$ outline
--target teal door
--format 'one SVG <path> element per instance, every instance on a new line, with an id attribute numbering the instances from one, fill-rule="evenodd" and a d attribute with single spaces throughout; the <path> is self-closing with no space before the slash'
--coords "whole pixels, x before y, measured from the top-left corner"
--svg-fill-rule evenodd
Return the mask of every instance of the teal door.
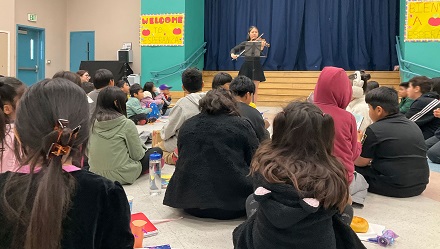
<path id="1" fill-rule="evenodd" d="M 17 78 L 23 82 L 27 85 L 31 85 L 43 79 L 45 75 L 44 74 L 44 30 L 25 26 L 17 26 Z"/>
<path id="2" fill-rule="evenodd" d="M 79 70 L 80 65 L 81 61 L 93 61 L 95 54 L 95 31 L 83 31 L 79 32 L 70 32 L 70 71 L 75 72 Z"/>

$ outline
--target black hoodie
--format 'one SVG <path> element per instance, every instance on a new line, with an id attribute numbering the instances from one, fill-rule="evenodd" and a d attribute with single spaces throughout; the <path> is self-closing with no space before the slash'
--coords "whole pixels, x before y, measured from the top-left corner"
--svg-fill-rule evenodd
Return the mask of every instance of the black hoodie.
<path id="1" fill-rule="evenodd" d="M 301 198 L 296 190 L 292 185 L 282 184 L 271 184 L 257 179 L 260 183 L 254 194 L 255 200 L 259 202 L 259 206 L 255 214 L 234 230 L 233 235 L 234 248 L 243 249 L 256 249 L 275 248 L 279 249 L 288 248 L 314 249 L 318 248 L 341 249 L 346 249 L 365 248 L 365 247 L 351 228 L 342 222 L 339 216 L 336 209 L 325 209 L 320 206 L 314 198 Z"/>

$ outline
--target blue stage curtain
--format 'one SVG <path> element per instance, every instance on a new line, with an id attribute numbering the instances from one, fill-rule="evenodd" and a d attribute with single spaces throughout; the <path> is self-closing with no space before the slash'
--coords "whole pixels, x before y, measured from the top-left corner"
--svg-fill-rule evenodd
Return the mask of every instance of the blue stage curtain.
<path id="1" fill-rule="evenodd" d="M 275 0 L 205 0 L 205 40 L 207 44 L 207 52 L 205 56 L 205 70 L 238 70 L 244 60 L 232 61 L 230 57 L 230 49 L 246 39 L 247 31 L 250 26 L 257 26 L 260 33 L 264 33 L 263 37 L 271 44 L 270 48 L 265 50 L 267 57 L 262 60 L 264 70 L 320 70 L 326 66 L 335 66 L 350 70 L 362 69 L 369 70 L 391 70 L 397 63 L 397 57 L 395 47 L 395 37 L 399 31 L 399 0 Z"/>

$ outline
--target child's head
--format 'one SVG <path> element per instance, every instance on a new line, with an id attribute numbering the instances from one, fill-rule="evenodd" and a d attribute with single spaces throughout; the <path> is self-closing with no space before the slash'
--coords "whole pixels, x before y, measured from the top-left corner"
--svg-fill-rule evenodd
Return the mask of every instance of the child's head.
<path id="1" fill-rule="evenodd" d="M 183 90 L 188 92 L 190 93 L 194 93 L 202 91 L 203 86 L 202 73 L 196 68 L 187 68 L 182 74 L 182 78 Z"/>
<path id="2" fill-rule="evenodd" d="M 345 168 L 332 154 L 334 135 L 335 135 L 333 118 L 328 114 L 324 114 L 315 104 L 304 102 L 292 102 L 275 116 L 273 123 L 273 139 L 262 143 L 254 156 L 251 166 L 251 174 L 259 173 L 268 183 L 282 183 L 292 185 L 297 189 L 301 196 L 308 197 L 312 196 L 317 199 L 324 208 L 336 207 L 343 210 L 347 203 L 349 194 Z"/>
<path id="3" fill-rule="evenodd" d="M 63 78 L 68 80 L 76 84 L 81 87 L 81 79 L 78 74 L 68 71 L 60 71 L 56 73 L 55 73 L 52 78 Z"/>
<path id="4" fill-rule="evenodd" d="M 440 77 L 434 77 L 436 78 L 432 78 L 431 81 L 432 88 L 431 91 L 433 92 L 437 92 L 435 93 L 440 94 Z"/>
<path id="5" fill-rule="evenodd" d="M 144 85 L 143 90 L 144 92 L 148 92 L 151 93 L 152 96 L 155 97 L 157 90 L 157 89 L 154 84 L 153 82 L 146 82 Z"/>
<path id="6" fill-rule="evenodd" d="M 429 78 L 425 76 L 416 76 L 409 80 L 409 86 L 407 90 L 408 97 L 411 99 L 415 100 L 419 98 L 422 95 L 426 93 L 430 92 L 432 86 Z"/>
<path id="7" fill-rule="evenodd" d="M 62 78 L 46 79 L 31 86 L 21 99 L 17 111 L 15 125 L 16 137 L 15 141 L 16 147 L 15 153 L 22 165 L 30 165 L 31 176 L 36 172 L 34 168 L 39 167 L 38 177 L 29 177 L 21 175 L 14 175 L 6 181 L 4 189 L 2 203 L 7 207 L 3 209 L 7 213 L 4 217 L 10 217 L 10 223 L 14 224 L 28 232 L 23 237 L 18 236 L 13 247 L 18 248 L 17 244 L 31 244 L 38 248 L 48 248 L 47 245 L 59 245 L 62 238 L 62 224 L 69 206 L 72 192 L 75 187 L 75 182 L 71 175 L 63 173 L 62 163 L 69 164 L 71 159 L 75 156 L 80 156 L 81 152 L 85 151 L 89 134 L 89 113 L 87 100 L 84 96 L 83 89 L 67 80 Z M 30 204 L 27 200 L 29 196 L 33 196 Z M 12 212 L 12 210 L 24 210 L 19 213 Z M 26 220 L 26 224 L 22 224 L 21 219 Z M 4 193 L 13 193 L 8 195 Z"/>
<path id="8" fill-rule="evenodd" d="M 239 114 L 236 100 L 234 98 L 229 91 L 222 88 L 217 88 L 207 92 L 206 96 L 201 99 L 199 103 L 199 108 L 201 113 L 205 113 L 211 115 L 216 115 L 225 114 L 233 116 L 239 116 Z"/>
<path id="9" fill-rule="evenodd" d="M 229 90 L 230 84 L 232 80 L 232 76 L 229 74 L 225 72 L 219 72 L 214 76 L 212 84 L 212 89 L 217 89 L 215 88 L 221 87 L 226 88 L 224 89 Z"/>
<path id="10" fill-rule="evenodd" d="M 374 89 L 379 87 L 379 83 L 376 81 L 369 81 L 367 84 L 366 91 L 365 89 L 365 94 L 372 90 L 373 89 Z"/>
<path id="11" fill-rule="evenodd" d="M 397 91 L 392 88 L 386 87 L 380 87 L 370 91 L 366 95 L 365 100 L 369 107 L 369 115 L 373 122 L 375 122 L 389 115 L 394 114 L 399 112 L 398 98 Z"/>
<path id="12" fill-rule="evenodd" d="M 255 85 L 253 81 L 249 78 L 245 76 L 237 76 L 237 77 L 233 79 L 229 87 L 229 89 L 233 94 L 234 95 L 240 98 L 244 103 L 249 104 L 252 100 L 252 96 L 255 92 Z"/>
<path id="13" fill-rule="evenodd" d="M 250 26 L 248 30 L 247 37 L 247 41 L 254 40 L 257 38 L 258 38 L 259 34 L 258 28 L 255 26 Z"/>
<path id="14" fill-rule="evenodd" d="M 169 95 L 170 91 L 170 90 L 172 87 L 165 84 L 163 84 L 159 86 L 160 91 L 164 94 L 167 95 Z"/>
<path id="15" fill-rule="evenodd" d="M 401 82 L 399 85 L 398 96 L 401 98 L 406 98 L 407 96 L 407 90 L 409 86 L 409 82 Z"/>
<path id="16" fill-rule="evenodd" d="M 26 85 L 22 82 L 16 78 L 12 77 L 5 77 L 1 78 L 0 76 L 0 82 L 2 82 L 7 85 L 9 85 L 14 88 L 14 89 L 17 94 L 17 99 L 20 99 L 24 93 L 26 89 Z"/>
<path id="17" fill-rule="evenodd" d="M 124 80 L 119 80 L 117 84 L 115 85 L 126 94 L 128 95 L 130 93 L 129 91 L 130 87 L 128 83 L 129 82 L 127 82 Z"/>
<path id="18" fill-rule="evenodd" d="M 19 98 L 17 93 L 13 87 L 5 83 L 6 78 L 0 78 L 0 99 L 2 103 L 1 108 L 3 112 L 4 116 L 4 122 L 0 122 L 0 125 L 3 126 L 7 123 L 13 123 L 15 119 L 16 113 L 17 105 Z"/>
<path id="19" fill-rule="evenodd" d="M 113 86 L 114 84 L 114 77 L 111 71 L 110 71 L 106 69 L 98 69 L 95 73 L 94 82 L 93 82 L 95 89 L 100 89 L 109 86 Z"/>
<path id="20" fill-rule="evenodd" d="M 117 87 L 105 87 L 99 94 L 97 100 L 95 114 L 96 120 L 101 121 L 111 120 L 119 117 L 122 115 L 126 116 L 126 105 L 127 95 Z"/>
<path id="21" fill-rule="evenodd" d="M 139 84 L 132 84 L 134 85 L 130 86 L 129 92 L 130 92 L 131 97 L 134 97 L 140 100 L 144 98 L 144 92 L 142 88 Z"/>

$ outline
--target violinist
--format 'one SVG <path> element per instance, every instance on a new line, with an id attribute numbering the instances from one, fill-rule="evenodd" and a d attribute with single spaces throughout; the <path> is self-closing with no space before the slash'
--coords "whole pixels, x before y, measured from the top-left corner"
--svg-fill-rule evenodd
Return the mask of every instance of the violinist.
<path id="1" fill-rule="evenodd" d="M 245 60 L 241 67 L 238 75 L 242 75 L 246 76 L 251 79 L 252 79 L 255 85 L 255 91 L 253 101 L 257 102 L 258 87 L 260 82 L 264 82 L 266 79 L 262 67 L 260 60 L 260 57 L 245 57 Z M 251 26 L 248 31 L 247 40 L 243 42 L 231 49 L 230 54 L 232 59 L 237 59 L 244 52 L 245 48 L 246 41 L 261 41 L 261 51 L 266 47 L 271 45 L 264 40 L 259 33 L 257 27 Z"/>

